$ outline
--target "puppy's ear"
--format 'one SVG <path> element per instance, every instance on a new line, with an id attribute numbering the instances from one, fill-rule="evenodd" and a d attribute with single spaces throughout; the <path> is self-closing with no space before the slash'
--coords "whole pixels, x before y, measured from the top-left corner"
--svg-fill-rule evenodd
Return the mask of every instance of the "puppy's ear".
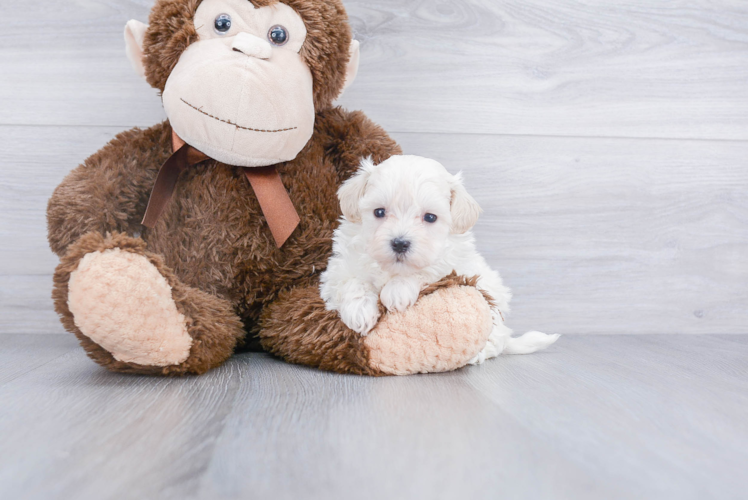
<path id="1" fill-rule="evenodd" d="M 461 172 L 451 178 L 451 202 L 452 232 L 459 234 L 465 233 L 473 227 L 477 221 L 482 210 L 478 204 L 466 190 L 463 185 Z"/>
<path id="2" fill-rule="evenodd" d="M 362 160 L 359 170 L 350 178 L 343 183 L 338 191 L 338 196 L 342 213 L 348 221 L 356 223 L 361 222 L 361 215 L 359 207 L 359 201 L 363 196 L 365 192 L 367 183 L 374 167 L 371 157 Z"/>

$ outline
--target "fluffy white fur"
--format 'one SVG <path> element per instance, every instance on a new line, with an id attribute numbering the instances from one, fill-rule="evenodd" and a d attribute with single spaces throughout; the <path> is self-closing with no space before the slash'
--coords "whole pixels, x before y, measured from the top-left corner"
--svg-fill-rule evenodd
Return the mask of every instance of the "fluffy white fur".
<path id="1" fill-rule="evenodd" d="M 333 252 L 326 271 L 321 276 L 320 291 L 328 309 L 338 311 L 343 322 L 355 331 L 365 335 L 376 325 L 379 315 L 378 300 L 390 311 L 402 311 L 415 302 L 424 287 L 455 271 L 460 275 L 479 276 L 477 285 L 495 299 L 496 307 L 493 312 L 494 327 L 486 346 L 470 363 L 478 363 L 502 353 L 521 354 L 530 353 L 552 344 L 559 337 L 531 331 L 514 339 L 502 319 L 509 312 L 510 290 L 504 286 L 498 273 L 490 268 L 484 259 L 476 250 L 471 230 L 482 210 L 464 188 L 460 174 L 453 176 L 437 161 L 415 156 L 394 156 L 376 166 L 368 159 L 363 161 L 358 172 L 341 186 L 338 194 L 344 218 L 334 235 Z M 399 238 L 410 245 L 404 253 L 396 252 L 392 242 Z M 376 209 L 384 209 L 384 217 L 375 217 Z M 435 222 L 428 222 L 427 213 L 436 216 Z"/>

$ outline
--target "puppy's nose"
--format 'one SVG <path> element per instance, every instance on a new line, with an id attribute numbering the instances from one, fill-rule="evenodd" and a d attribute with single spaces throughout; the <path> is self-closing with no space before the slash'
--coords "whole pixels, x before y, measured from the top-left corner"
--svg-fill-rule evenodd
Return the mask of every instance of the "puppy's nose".
<path id="1" fill-rule="evenodd" d="M 403 254 L 408 251 L 411 242 L 402 238 L 396 238 L 391 241 L 391 246 L 394 252 L 398 254 Z"/>
<path id="2" fill-rule="evenodd" d="M 232 45 L 233 50 L 244 54 L 251 57 L 255 57 L 261 59 L 269 59 L 272 54 L 272 48 L 268 41 L 262 39 L 257 36 L 244 32 L 239 32 L 234 38 Z"/>

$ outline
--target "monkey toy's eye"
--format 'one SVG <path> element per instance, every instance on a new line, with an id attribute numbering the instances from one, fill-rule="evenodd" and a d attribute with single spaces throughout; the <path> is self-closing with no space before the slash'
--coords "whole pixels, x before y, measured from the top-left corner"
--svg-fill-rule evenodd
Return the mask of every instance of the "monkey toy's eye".
<path id="1" fill-rule="evenodd" d="M 214 25 L 214 29 L 217 34 L 222 35 L 226 34 L 230 29 L 232 24 L 230 15 L 226 14 L 220 14 L 215 18 Z"/>
<path id="2" fill-rule="evenodd" d="M 378 208 L 374 210 L 374 216 L 377 218 L 381 218 L 385 217 L 385 209 L 383 208 Z"/>
<path id="3" fill-rule="evenodd" d="M 268 32 L 268 38 L 271 43 L 277 46 L 282 46 L 288 42 L 289 36 L 286 28 L 280 25 L 274 25 Z"/>
<path id="4" fill-rule="evenodd" d="M 423 218 L 425 222 L 429 223 L 433 223 L 436 222 L 437 218 L 436 214 L 426 213 Z"/>

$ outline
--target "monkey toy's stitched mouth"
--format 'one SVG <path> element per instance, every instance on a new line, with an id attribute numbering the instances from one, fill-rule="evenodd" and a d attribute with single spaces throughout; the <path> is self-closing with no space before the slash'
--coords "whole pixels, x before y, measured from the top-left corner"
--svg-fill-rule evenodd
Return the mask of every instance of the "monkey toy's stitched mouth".
<path id="1" fill-rule="evenodd" d="M 180 98 L 181 101 L 190 107 L 204 115 L 214 119 L 215 120 L 234 126 L 239 129 L 257 132 L 272 133 L 288 131 L 297 129 L 299 127 L 294 127 L 282 129 L 272 130 L 259 129 L 242 126 L 227 120 L 222 119 L 210 114 L 195 106 L 191 104 L 182 98 Z"/>

